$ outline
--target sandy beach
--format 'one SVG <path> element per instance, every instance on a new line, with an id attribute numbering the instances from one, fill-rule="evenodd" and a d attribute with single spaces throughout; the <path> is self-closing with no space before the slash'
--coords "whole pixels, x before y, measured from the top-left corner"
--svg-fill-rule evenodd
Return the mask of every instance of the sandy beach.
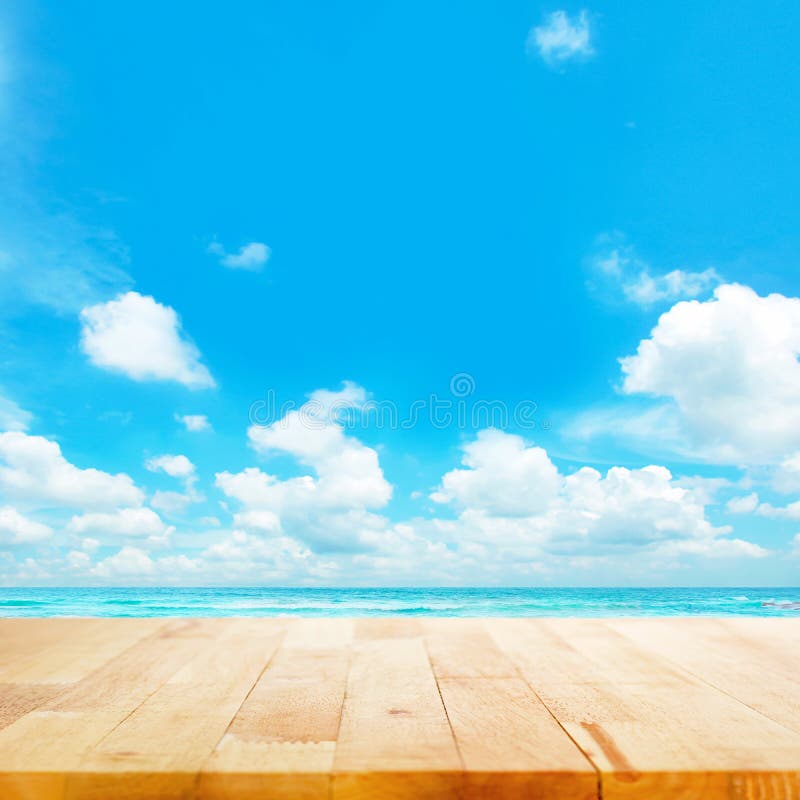
<path id="1" fill-rule="evenodd" d="M 479 798 L 800 798 L 800 619 L 692 618 L 652 619 L 445 619 L 441 618 L 306 619 L 0 619 L 0 798 L 43 798 Z"/>

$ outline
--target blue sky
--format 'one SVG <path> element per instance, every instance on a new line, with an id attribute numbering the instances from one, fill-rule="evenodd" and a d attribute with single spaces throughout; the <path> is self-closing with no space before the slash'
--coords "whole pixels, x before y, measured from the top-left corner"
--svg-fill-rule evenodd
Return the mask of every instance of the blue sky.
<path id="1" fill-rule="evenodd" d="M 541 5 L 468 3 L 456 9 L 420 3 L 183 4 L 9 3 L 0 12 L 0 578 L 4 584 L 137 584 L 796 585 L 800 563 L 800 331 L 797 59 L 793 40 L 800 8 L 750 3 Z M 460 418 L 442 426 L 429 419 L 433 395 Z M 285 414 L 255 421 L 252 413 L 267 401 Z M 387 408 L 401 420 L 424 404 L 415 425 L 391 425 Z M 475 410 L 487 401 L 502 415 L 489 421 Z M 536 406 L 523 425 L 512 412 Z"/>

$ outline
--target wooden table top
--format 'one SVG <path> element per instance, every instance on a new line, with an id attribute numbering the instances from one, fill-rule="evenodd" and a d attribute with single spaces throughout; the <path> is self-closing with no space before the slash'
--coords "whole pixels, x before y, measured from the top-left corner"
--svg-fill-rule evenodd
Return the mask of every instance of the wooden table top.
<path id="1" fill-rule="evenodd" d="M 737 618 L 583 619 L 453 619 L 412 617 L 349 619 L 0 619 L 0 799 L 7 800 L 133 798 L 331 800 L 425 800 L 429 798 L 579 800 L 629 798 L 800 800 L 800 619 Z"/>

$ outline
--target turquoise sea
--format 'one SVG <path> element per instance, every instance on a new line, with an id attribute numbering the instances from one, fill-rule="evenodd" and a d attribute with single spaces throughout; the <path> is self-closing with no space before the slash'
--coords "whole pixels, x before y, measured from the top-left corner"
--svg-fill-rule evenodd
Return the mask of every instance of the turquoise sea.
<path id="1" fill-rule="evenodd" d="M 0 588 L 0 616 L 92 616 L 115 617 L 176 616 L 379 616 L 383 615 L 458 616 L 537 616 L 570 617 L 711 615 L 800 616 L 800 588 L 741 588 L 340 588 Z"/>

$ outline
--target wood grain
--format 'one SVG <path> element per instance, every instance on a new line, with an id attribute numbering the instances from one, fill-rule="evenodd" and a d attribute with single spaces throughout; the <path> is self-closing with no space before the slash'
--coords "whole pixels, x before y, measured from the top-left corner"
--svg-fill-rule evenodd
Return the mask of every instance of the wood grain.
<path id="1" fill-rule="evenodd" d="M 288 632 L 280 648 L 236 714 L 225 735 L 204 767 L 199 784 L 199 795 L 204 798 L 236 798 L 242 800 L 328 800 L 330 780 L 348 673 L 353 626 L 350 620 L 299 620 Z"/>
<path id="2" fill-rule="evenodd" d="M 653 654 L 600 621 L 578 620 L 497 621 L 492 634 L 519 666 L 529 683 L 574 740 L 600 770 L 603 798 L 701 797 L 710 799 L 746 796 L 757 787 L 763 800 L 786 800 L 800 796 L 800 736 L 674 664 Z M 663 620 L 649 621 L 657 627 Z"/>
<path id="3" fill-rule="evenodd" d="M 420 625 L 411 627 L 392 620 L 370 620 L 368 625 L 360 626 L 356 633 L 362 637 L 354 645 L 334 763 L 333 797 L 339 800 L 359 800 L 363 798 L 450 797 L 461 789 L 462 765 L 422 638 L 412 634 Z"/>
<path id="4" fill-rule="evenodd" d="M 64 620 L 0 620 L 0 800 L 195 800 L 445 800 L 568 800 L 701 800 L 800 800 L 800 619 L 656 619 L 588 620 L 371 618 L 367 619 Z"/>
<path id="5" fill-rule="evenodd" d="M 614 620 L 610 626 L 665 661 L 675 664 L 775 721 L 800 734 L 800 665 L 790 639 L 779 628 L 771 633 L 762 626 L 752 626 L 749 620 L 688 620 L 686 625 L 682 620 L 665 620 L 655 629 L 644 620 Z M 791 626 L 782 626 L 786 632 Z"/>

